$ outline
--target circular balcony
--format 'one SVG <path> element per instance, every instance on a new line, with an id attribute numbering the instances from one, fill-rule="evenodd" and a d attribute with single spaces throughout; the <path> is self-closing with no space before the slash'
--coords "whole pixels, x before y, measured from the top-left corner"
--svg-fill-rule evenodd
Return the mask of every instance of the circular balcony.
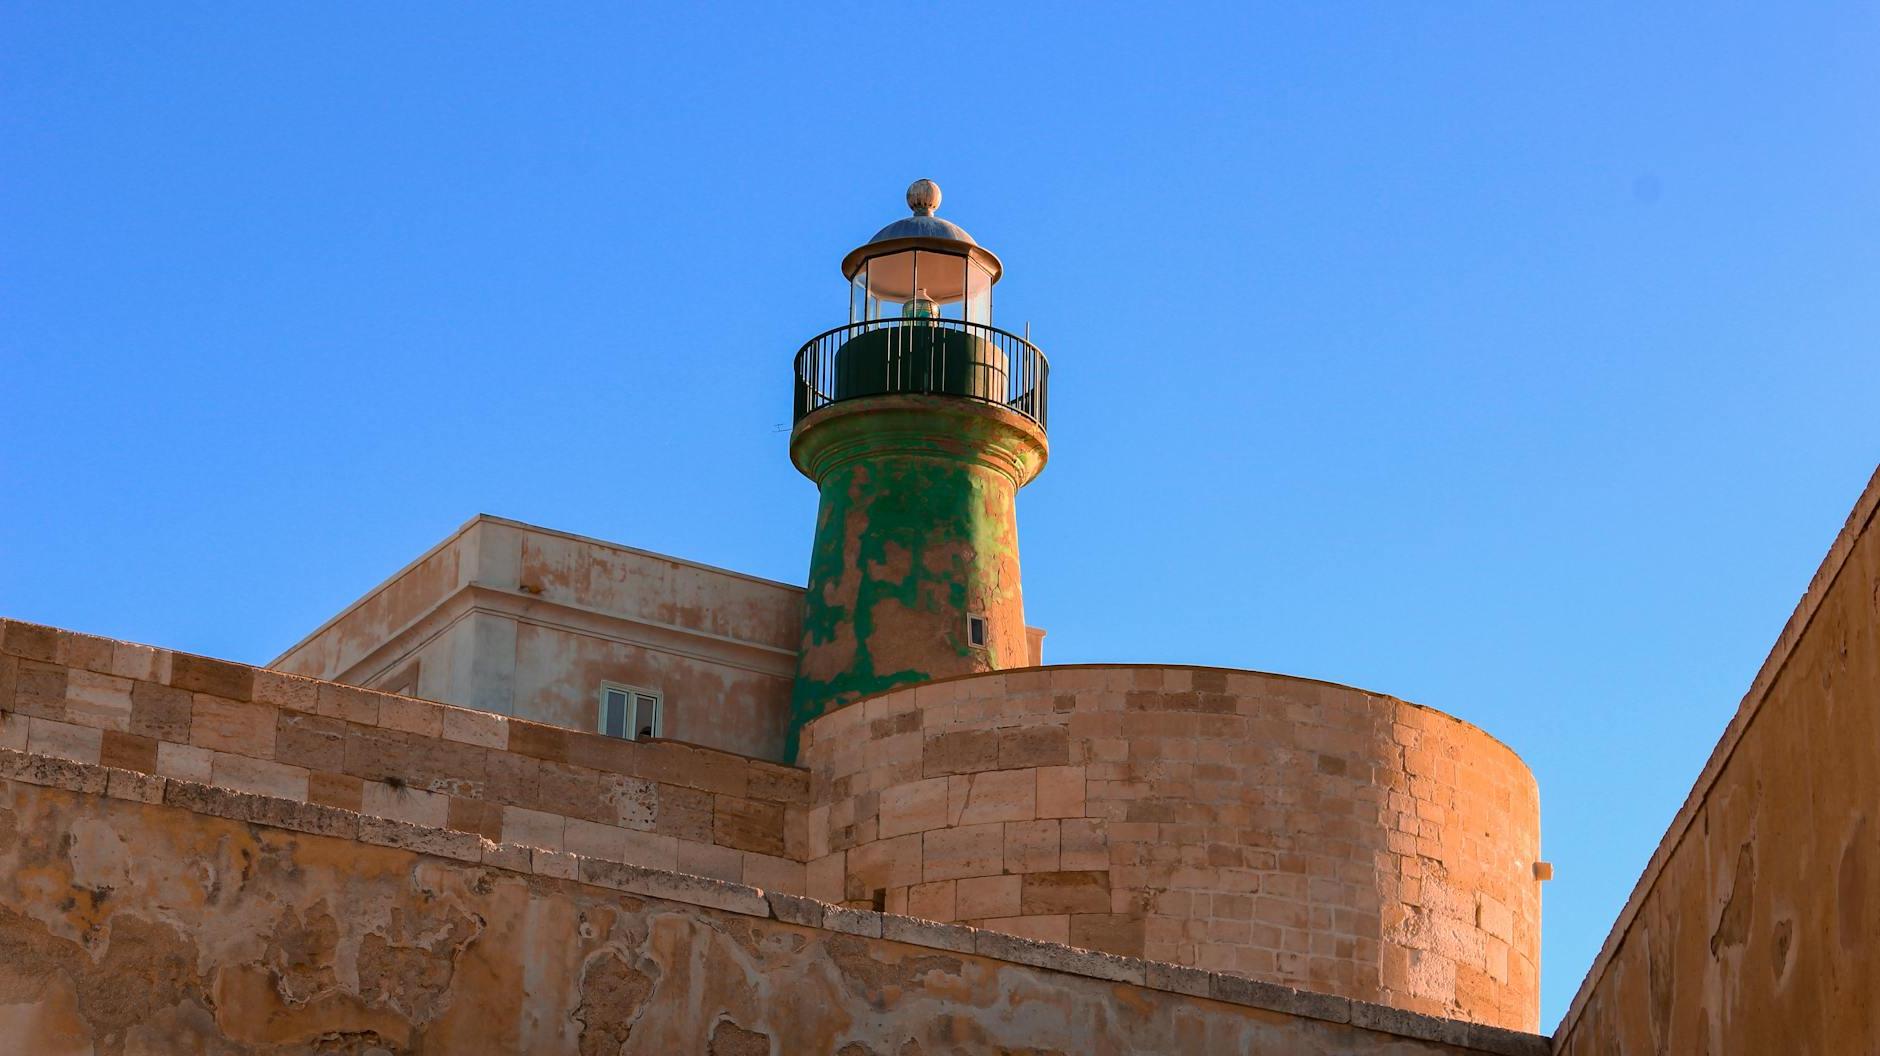
<path id="1" fill-rule="evenodd" d="M 1005 407 L 1046 427 L 1049 365 L 1045 355 L 1026 339 L 985 324 L 933 317 L 901 317 L 854 323 L 824 332 L 806 342 L 795 357 L 795 421 L 821 408 L 848 399 L 884 395 L 913 394 L 951 396 Z"/>

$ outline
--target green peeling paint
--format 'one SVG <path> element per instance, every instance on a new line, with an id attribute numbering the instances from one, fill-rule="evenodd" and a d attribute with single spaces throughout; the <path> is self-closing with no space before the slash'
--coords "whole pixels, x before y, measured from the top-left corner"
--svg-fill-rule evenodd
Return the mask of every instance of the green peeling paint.
<path id="1" fill-rule="evenodd" d="M 968 611 L 997 611 L 1019 591 L 1013 502 L 1018 483 L 988 463 L 980 446 L 965 437 L 958 414 L 897 410 L 890 420 L 856 413 L 818 424 L 818 448 L 847 447 L 847 455 L 819 472 L 821 497 L 806 594 L 803 654 L 793 692 L 785 758 L 794 761 L 803 726 L 824 713 L 866 695 L 933 678 L 994 666 L 993 649 L 975 649 L 965 641 Z M 831 660 L 826 648 L 845 649 L 852 634 L 853 652 L 833 675 L 812 678 L 812 653 L 822 649 L 822 664 Z M 919 666 L 896 666 L 910 660 L 909 629 L 919 629 Z M 897 659 L 884 658 L 884 631 L 898 635 Z M 892 443 L 876 443 L 883 421 L 892 421 Z M 879 626 L 878 612 L 894 617 L 894 627 Z"/>

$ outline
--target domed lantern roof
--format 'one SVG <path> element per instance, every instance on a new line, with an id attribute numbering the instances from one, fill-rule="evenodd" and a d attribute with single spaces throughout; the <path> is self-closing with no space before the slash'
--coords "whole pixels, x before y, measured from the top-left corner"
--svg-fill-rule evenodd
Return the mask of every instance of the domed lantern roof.
<path id="1" fill-rule="evenodd" d="M 909 316 L 941 315 L 990 324 L 990 288 L 1002 276 L 1002 265 L 997 256 L 980 245 L 962 227 L 935 215 L 941 200 L 941 189 L 931 180 L 921 178 L 908 187 L 906 199 L 913 215 L 884 226 L 867 242 L 848 253 L 841 264 L 844 276 L 852 282 L 851 316 L 853 321 Z"/>

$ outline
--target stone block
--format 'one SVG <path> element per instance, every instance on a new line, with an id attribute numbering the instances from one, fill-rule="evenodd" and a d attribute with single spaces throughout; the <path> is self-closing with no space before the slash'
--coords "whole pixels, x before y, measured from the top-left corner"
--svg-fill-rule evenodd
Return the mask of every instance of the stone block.
<path id="1" fill-rule="evenodd" d="M 620 775 L 598 771 L 581 766 L 525 757 L 524 762 L 534 767 L 534 795 L 522 804 L 602 824 L 614 825 L 619 819 L 619 809 L 606 798 L 615 781 L 624 780 Z M 441 741 L 437 743 L 450 749 L 468 752 L 488 752 L 485 750 Z M 475 793 L 500 801 L 502 797 L 489 793 Z"/>
<path id="2" fill-rule="evenodd" d="M 317 712 L 320 683 L 316 680 L 271 670 L 257 668 L 254 672 L 251 692 L 254 702 L 268 704 L 277 708 L 306 713 Z"/>
<path id="3" fill-rule="evenodd" d="M 482 846 L 482 865 L 524 873 L 532 872 L 532 848 L 515 844 L 490 842 L 486 839 Z"/>
<path id="4" fill-rule="evenodd" d="M 347 839 L 358 838 L 360 815 L 331 808 L 233 790 L 217 786 L 172 779 L 165 783 L 164 802 L 169 805 L 196 812 L 243 822 Z"/>
<path id="5" fill-rule="evenodd" d="M 988 771 L 971 775 L 964 805 L 955 822 L 959 826 L 1012 821 L 1030 821 L 1036 817 L 1036 797 L 1037 783 L 1035 770 Z"/>
<path id="6" fill-rule="evenodd" d="M 142 681 L 133 683 L 131 691 L 131 712 L 128 732 L 162 741 L 189 743 L 193 699 L 189 692 L 164 685 Z"/>
<path id="7" fill-rule="evenodd" d="M 877 938 L 881 936 L 882 914 L 874 911 L 858 909 L 837 905 L 830 905 L 825 907 L 823 927 L 828 930 L 846 934 Z"/>
<path id="8" fill-rule="evenodd" d="M 948 795 L 949 777 L 936 777 L 891 787 L 881 792 L 879 810 L 879 837 L 892 837 L 944 827 L 948 824 Z"/>
<path id="9" fill-rule="evenodd" d="M 55 628 L 8 619 L 4 625 L 4 634 L 0 638 L 0 647 L 6 652 L 17 656 L 49 663 L 57 663 L 59 634 Z"/>
<path id="10" fill-rule="evenodd" d="M 599 801 L 606 810 L 601 820 L 629 828 L 645 831 L 653 829 L 657 811 L 657 786 L 652 782 L 615 773 L 602 773 L 597 779 Z"/>
<path id="11" fill-rule="evenodd" d="M 923 881 L 929 881 L 995 875 L 1003 872 L 1003 824 L 995 822 L 941 830 L 931 830 L 922 834 Z"/>
<path id="12" fill-rule="evenodd" d="M 1111 911 L 1110 874 L 1106 871 L 1057 871 L 1025 874 L 1022 878 L 1021 912 L 1026 915 L 1093 913 L 1107 913 Z"/>
<path id="13" fill-rule="evenodd" d="M 804 864 L 783 858 L 749 852 L 742 852 L 744 860 L 742 883 L 768 891 L 774 890 L 792 894 L 804 894 L 806 887 L 806 874 Z"/>
<path id="14" fill-rule="evenodd" d="M 751 882 L 745 876 L 745 852 L 732 848 L 686 841 L 677 841 L 677 871 L 689 874 L 736 882 Z"/>
<path id="15" fill-rule="evenodd" d="M 1060 844 L 1060 868 L 1067 870 L 1106 870 L 1111 866 L 1110 850 L 1105 820 L 1074 818 L 1059 822 Z"/>
<path id="16" fill-rule="evenodd" d="M 205 783 L 211 782 L 213 754 L 209 749 L 159 740 L 157 748 L 157 773 L 168 778 Z"/>
<path id="17" fill-rule="evenodd" d="M 308 802 L 355 812 L 360 811 L 363 804 L 364 782 L 355 777 L 323 771 L 311 771 L 308 776 Z"/>
<path id="18" fill-rule="evenodd" d="M 1488 894 L 1479 895 L 1475 925 L 1488 935 L 1505 942 L 1511 941 L 1513 937 L 1513 913 L 1508 907 Z"/>
<path id="19" fill-rule="evenodd" d="M 473 834 L 426 826 L 421 826 L 369 815 L 359 816 L 359 840 L 365 843 L 402 849 L 479 864 L 482 856 L 481 838 Z"/>
<path id="20" fill-rule="evenodd" d="M 678 841 L 673 837 L 634 830 L 622 830 L 625 834 L 625 860 L 651 868 L 665 870 L 676 870 Z"/>
<path id="21" fill-rule="evenodd" d="M 529 846 L 557 850 L 565 850 L 564 836 L 567 819 L 562 815 L 514 806 L 503 806 L 503 830 L 508 841 Z"/>
<path id="22" fill-rule="evenodd" d="M 251 701 L 255 669 L 248 666 L 179 652 L 172 654 L 169 684 L 176 688 L 229 701 L 244 702 Z"/>
<path id="23" fill-rule="evenodd" d="M 616 861 L 626 860 L 627 848 L 626 837 L 628 831 L 617 826 L 600 824 L 576 818 L 568 818 L 564 830 L 564 849 L 578 855 Z"/>
<path id="24" fill-rule="evenodd" d="M 1105 954 L 988 930 L 981 930 L 975 934 L 975 951 L 978 955 L 1099 979 L 1140 985 L 1145 981 L 1147 965 L 1143 961 Z"/>
<path id="25" fill-rule="evenodd" d="M 652 831 L 682 840 L 710 844 L 713 839 L 713 794 L 704 791 L 676 785 L 658 784 L 656 788 L 656 800 Z"/>
<path id="26" fill-rule="evenodd" d="M 29 717 L 28 736 L 28 752 L 93 765 L 100 761 L 103 730 L 36 717 Z"/>
<path id="27" fill-rule="evenodd" d="M 813 928 L 822 928 L 826 904 L 816 899 L 766 889 L 765 897 L 770 906 L 772 918 L 784 923 Z"/>
<path id="28" fill-rule="evenodd" d="M 379 699 L 379 724 L 382 728 L 399 730 L 425 737 L 434 738 L 442 737 L 442 705 L 405 696 L 386 694 Z"/>
<path id="29" fill-rule="evenodd" d="M 922 756 L 922 774 L 927 777 L 971 773 L 996 769 L 999 765 L 999 735 L 997 731 L 981 730 L 962 730 L 929 735 L 924 738 Z"/>
<path id="30" fill-rule="evenodd" d="M 1146 962 L 1145 985 L 1149 988 L 1196 997 L 1207 998 L 1211 996 L 1210 985 L 1210 973 L 1200 969 L 1159 962 Z"/>
<path id="31" fill-rule="evenodd" d="M 106 730 L 128 731 L 132 707 L 131 690 L 134 683 L 127 679 L 83 669 L 68 670 L 64 709 L 65 721 Z"/>
<path id="32" fill-rule="evenodd" d="M 148 774 L 156 772 L 158 742 L 154 739 L 108 729 L 102 732 L 100 760 L 101 765 Z"/>
<path id="33" fill-rule="evenodd" d="M 490 752 L 484 748 L 403 732 L 354 724 L 347 727 L 344 772 L 370 782 L 393 778 L 415 788 L 457 795 L 478 796 L 484 789 Z M 542 794 L 536 761 L 515 757 L 516 763 L 530 766 L 527 790 L 531 799 Z M 554 794 L 592 791 L 589 786 L 578 784 L 570 788 L 557 788 Z M 528 805 L 527 799 L 513 799 L 492 793 L 481 797 L 502 802 L 520 802 Z"/>
<path id="34" fill-rule="evenodd" d="M 999 730 L 998 764 L 1000 769 L 1015 769 L 1045 766 L 1060 766 L 1069 764 L 1068 728 L 1064 725 L 1050 724 Z"/>
<path id="35" fill-rule="evenodd" d="M 537 875 L 566 879 L 578 879 L 580 859 L 571 853 L 543 848 L 533 848 L 531 855 L 531 869 Z"/>
<path id="36" fill-rule="evenodd" d="M 0 778 L 8 778 L 32 784 L 98 795 L 106 792 L 109 771 L 101 767 L 65 759 L 21 752 L 5 751 L 0 753 Z"/>
<path id="37" fill-rule="evenodd" d="M 110 769 L 107 778 L 106 794 L 112 798 L 152 804 L 162 803 L 166 779 L 151 774 L 119 769 Z"/>
<path id="38" fill-rule="evenodd" d="M 217 751 L 212 753 L 211 778 L 215 783 L 237 791 L 301 802 L 307 799 L 307 769 L 263 759 Z"/>
<path id="39" fill-rule="evenodd" d="M 906 887 L 922 881 L 922 835 L 909 834 L 904 836 L 864 844 L 849 851 L 842 901 L 850 901 L 871 898 L 875 891 Z"/>
<path id="40" fill-rule="evenodd" d="M 749 762 L 746 794 L 749 798 L 775 801 L 787 804 L 807 806 L 810 802 L 810 772 L 804 769 L 756 760 Z"/>
<path id="41" fill-rule="evenodd" d="M 1084 766 L 1048 766 L 1037 769 L 1037 817 L 1042 818 L 1080 818 L 1084 816 L 1086 805 L 1086 771 Z"/>
<path id="42" fill-rule="evenodd" d="M 784 834 L 785 856 L 800 862 L 827 852 L 826 833 L 823 847 L 813 856 L 809 837 L 808 808 L 790 803 L 784 806 Z"/>
<path id="43" fill-rule="evenodd" d="M 1345 997 L 1308 991 L 1234 975 L 1214 972 L 1209 977 L 1209 996 L 1216 1000 L 1337 1023 L 1351 1022 L 1352 1001 Z"/>
<path id="44" fill-rule="evenodd" d="M 837 851 L 827 855 L 813 859 L 806 866 L 806 895 L 825 902 L 838 902 L 845 898 L 846 852 Z"/>
<path id="45" fill-rule="evenodd" d="M 267 705 L 198 693 L 192 697 L 191 743 L 199 747 L 262 760 L 271 760 L 274 756 L 277 710 Z"/>
<path id="46" fill-rule="evenodd" d="M 580 862 L 580 879 L 585 882 L 639 895 L 746 915 L 769 918 L 771 909 L 762 892 L 745 885 L 669 871 L 586 858 L 581 858 Z"/>
<path id="47" fill-rule="evenodd" d="M 309 713 L 286 710 L 276 712 L 276 728 L 274 756 L 277 760 L 316 770 L 339 772 L 345 769 L 345 745 L 347 725 L 344 721 Z"/>
<path id="48" fill-rule="evenodd" d="M 881 919 L 881 938 L 934 949 L 941 949 L 971 955 L 976 949 L 976 929 L 960 925 L 940 922 L 906 915 L 882 914 Z"/>
<path id="49" fill-rule="evenodd" d="M 328 682 L 320 682 L 317 688 L 315 711 L 320 715 L 366 726 L 376 726 L 378 722 L 381 694 L 355 687 Z"/>
<path id="50" fill-rule="evenodd" d="M 949 919 L 983 919 L 1019 916 L 1021 909 L 1022 879 L 1016 875 L 995 875 L 967 878 L 947 882 L 955 885 L 955 906 L 953 915 Z"/>
<path id="51" fill-rule="evenodd" d="M 1060 870 L 1059 835 L 1059 823 L 1054 820 L 1027 822 L 1008 822 L 1005 826 L 1004 869 L 1011 873 L 1054 872 Z"/>
<path id="52" fill-rule="evenodd" d="M 448 797 L 446 825 L 453 830 L 476 833 L 489 842 L 503 842 L 503 812 L 500 805 L 479 800 L 456 797 Z"/>
<path id="53" fill-rule="evenodd" d="M 1111 913 L 1071 914 L 1069 921 L 1069 944 L 1076 947 L 1124 956 L 1141 957 L 1145 947 L 1145 927 L 1143 918 L 1139 913 Z"/>
<path id="54" fill-rule="evenodd" d="M 508 751 L 552 762 L 568 762 L 570 755 L 570 742 L 576 735 L 571 731 L 535 722 L 511 721 L 509 730 Z"/>
<path id="55" fill-rule="evenodd" d="M 759 853 L 781 856 L 784 852 L 782 806 L 775 803 L 767 803 L 735 796 L 719 795 L 714 796 L 713 843 Z"/>
<path id="56" fill-rule="evenodd" d="M 56 721 L 64 721 L 66 704 L 65 699 L 68 671 L 62 667 L 21 659 L 14 664 L 14 681 L 11 710 L 28 716 Z"/>
<path id="57" fill-rule="evenodd" d="M 745 797 L 749 780 L 747 759 L 724 752 L 670 741 L 656 741 L 639 746 L 644 749 L 635 753 L 631 775 L 668 784 L 681 785 L 721 795 Z"/>
<path id="58" fill-rule="evenodd" d="M 400 821 L 433 829 L 443 829 L 449 815 L 449 797 L 400 783 L 382 782 L 365 782 L 358 812 Z"/>
<path id="59" fill-rule="evenodd" d="M 466 708 L 446 707 L 441 710 L 441 731 L 444 738 L 452 741 L 500 750 L 508 750 L 508 720 L 501 716 Z"/>
<path id="60" fill-rule="evenodd" d="M 56 662 L 74 669 L 97 673 L 109 673 L 115 644 L 111 639 L 70 631 L 60 630 L 56 647 Z"/>
<path id="61" fill-rule="evenodd" d="M 948 880 L 914 885 L 908 889 L 906 911 L 908 915 L 925 920 L 946 922 L 958 919 L 956 896 L 957 881 Z"/>

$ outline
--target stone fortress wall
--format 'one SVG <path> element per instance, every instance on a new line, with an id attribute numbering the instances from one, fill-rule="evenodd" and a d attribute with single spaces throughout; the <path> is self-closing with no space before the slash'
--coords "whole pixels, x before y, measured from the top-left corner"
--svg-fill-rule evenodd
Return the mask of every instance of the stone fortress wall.
<path id="1" fill-rule="evenodd" d="M 1189 668 L 1056 668 L 963 678 L 879 696 L 813 725 L 806 770 L 671 741 L 633 742 L 9 620 L 0 626 L 0 748 L 190 781 L 504 842 L 695 875 L 1054 942 L 1249 976 L 1424 1012 L 1531 1030 L 1539 897 L 1530 878 L 1535 825 L 1532 783 L 1513 756 L 1467 725 L 1400 702 L 1300 680 Z M 1477 824 L 1511 842 L 1469 840 Z"/>
<path id="2" fill-rule="evenodd" d="M 844 1056 L 930 1056 L 958 1052 L 1157 1054 L 1178 1052 L 1404 1056 L 1546 1056 L 1548 1039 L 1216 974 L 1065 948 L 975 929 L 835 906 L 751 886 L 628 865 L 181 780 L 0 749 L 0 1050 L 31 1053 L 220 1054 L 711 1053 L 715 1056 L 828 1053 Z"/>
<path id="3" fill-rule="evenodd" d="M 0 748 L 184 780 L 514 843 L 802 893 L 809 778 L 800 769 L 673 741 L 634 742 L 165 650 L 7 620 L 0 630 Z"/>
<path id="4" fill-rule="evenodd" d="M 811 723 L 801 758 L 814 777 L 808 830 L 810 895 L 1078 946 L 1238 974 L 1435 1014 L 1530 1030 L 1537 1022 L 1540 903 L 1537 790 L 1531 774 L 1512 751 L 1468 723 L 1400 700 L 1310 680 L 1219 669 L 1139 666 L 1066 666 L 953 678 L 878 695 Z"/>
<path id="5" fill-rule="evenodd" d="M 1880 1053 L 1880 756 L 1880 473 L 1872 478 L 1649 862 L 1555 1034 L 1555 1052 L 1563 1056 L 1654 1056 L 1661 1053 Z"/>

